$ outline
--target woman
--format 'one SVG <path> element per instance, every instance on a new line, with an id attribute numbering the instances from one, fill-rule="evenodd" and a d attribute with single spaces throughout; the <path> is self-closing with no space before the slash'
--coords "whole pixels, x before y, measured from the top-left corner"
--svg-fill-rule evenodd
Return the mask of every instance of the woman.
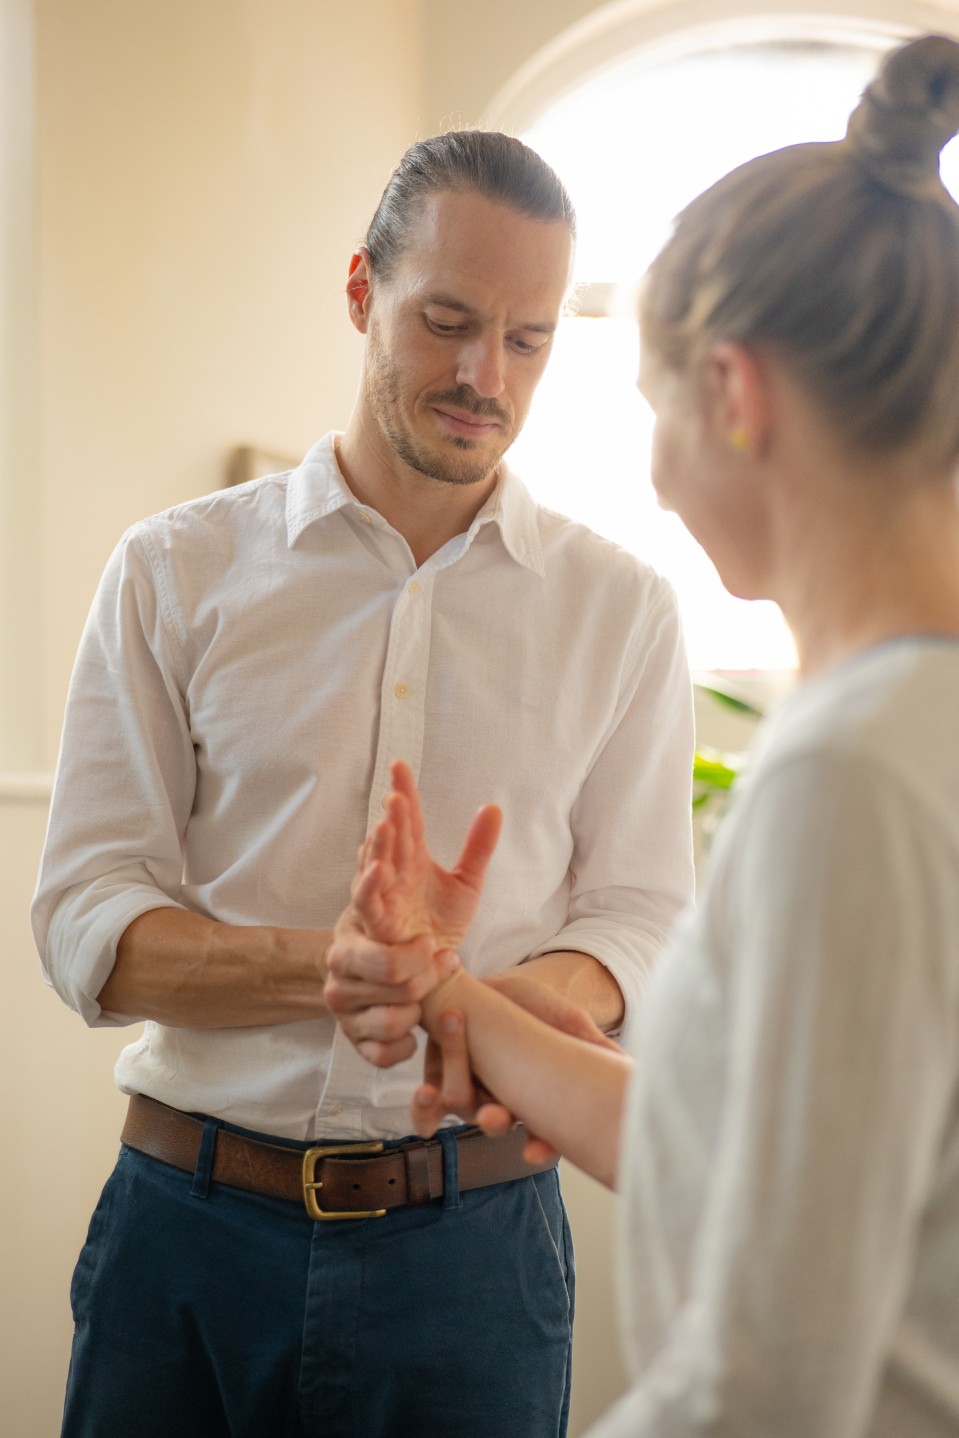
<path id="1" fill-rule="evenodd" d="M 623 1313 L 635 1382 L 593 1438 L 735 1433 L 736 1438 L 942 1438 L 959 1433 L 959 681 L 959 211 L 938 180 L 938 150 L 959 128 L 959 44 L 928 36 L 891 54 L 854 112 L 843 142 L 792 147 L 746 163 L 689 205 L 650 271 L 641 303 L 642 390 L 657 415 L 652 475 L 662 502 L 679 513 L 736 595 L 776 599 L 795 634 L 803 682 L 768 728 L 715 847 L 706 889 L 653 978 L 631 1058 L 549 1028 L 459 970 L 445 952 L 470 919 L 499 820 L 492 808 L 478 815 L 458 869 L 447 874 L 429 861 L 411 773 L 399 765 L 389 815 L 369 841 L 339 944 L 368 955 L 372 975 L 389 939 L 431 946 L 440 982 L 423 1002 L 423 1021 L 445 1056 L 443 1091 L 421 1090 L 415 1120 L 423 1133 L 469 1102 L 465 1052 L 480 1082 L 545 1141 L 624 1193 Z"/>

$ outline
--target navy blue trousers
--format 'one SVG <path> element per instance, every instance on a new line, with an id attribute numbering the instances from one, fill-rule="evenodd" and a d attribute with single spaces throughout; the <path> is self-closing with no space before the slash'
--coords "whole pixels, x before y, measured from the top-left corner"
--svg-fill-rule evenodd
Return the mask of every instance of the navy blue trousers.
<path id="1" fill-rule="evenodd" d="M 314 1223 L 301 1206 L 210 1183 L 202 1154 L 194 1177 L 124 1147 L 98 1204 L 75 1271 L 71 1294 L 75 1328 L 62 1438 L 330 1438 L 563 1438 L 567 1423 L 574 1274 L 571 1240 L 555 1171 L 463 1194 L 455 1188 L 455 1145 L 447 1143 L 447 1197 L 424 1207 L 395 1210 L 382 1219 Z"/>

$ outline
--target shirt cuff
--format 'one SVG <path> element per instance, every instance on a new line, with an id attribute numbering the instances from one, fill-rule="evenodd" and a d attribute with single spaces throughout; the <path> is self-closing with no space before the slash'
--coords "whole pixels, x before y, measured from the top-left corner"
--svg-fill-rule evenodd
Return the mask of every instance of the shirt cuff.
<path id="1" fill-rule="evenodd" d="M 163 892 L 144 886 L 127 887 L 111 895 L 91 895 L 89 889 L 64 899 L 53 914 L 50 924 L 43 967 L 44 976 L 68 1006 L 74 1009 L 89 1027 L 123 1027 L 142 1022 L 144 1016 L 114 1014 L 102 1009 L 97 998 L 114 967 L 119 939 L 133 920 L 152 909 L 184 907 Z"/>
<path id="2" fill-rule="evenodd" d="M 640 928 L 594 918 L 572 920 L 555 936 L 539 945 L 527 956 L 531 959 L 555 952 L 570 951 L 585 953 L 599 961 L 617 982 L 623 995 L 625 1012 L 622 1026 L 610 1036 L 625 1046 L 642 1005 L 650 973 L 668 938 L 666 930 Z"/>

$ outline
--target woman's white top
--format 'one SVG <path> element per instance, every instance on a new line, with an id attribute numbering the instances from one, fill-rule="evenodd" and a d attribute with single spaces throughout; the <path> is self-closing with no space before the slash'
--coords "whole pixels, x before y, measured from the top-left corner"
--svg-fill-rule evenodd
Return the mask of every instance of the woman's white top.
<path id="1" fill-rule="evenodd" d="M 590 1433 L 590 1438 L 945 1438 L 959 1434 L 959 642 L 933 638 L 894 641 L 870 650 L 796 691 L 764 730 L 748 776 L 717 839 L 706 890 L 654 977 L 633 1050 L 637 1059 L 620 1162 L 625 1258 L 621 1271 L 622 1307 L 633 1387 Z"/>

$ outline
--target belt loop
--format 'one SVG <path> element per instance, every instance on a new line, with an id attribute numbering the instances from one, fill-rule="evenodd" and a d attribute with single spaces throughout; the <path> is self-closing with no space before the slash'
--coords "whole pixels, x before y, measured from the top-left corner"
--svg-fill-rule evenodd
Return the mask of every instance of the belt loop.
<path id="1" fill-rule="evenodd" d="M 444 1211 L 458 1208 L 462 1206 L 459 1183 L 457 1134 L 449 1129 L 440 1129 L 437 1134 L 443 1148 L 443 1170 L 444 1178 L 443 1207 Z"/>
<path id="2" fill-rule="evenodd" d="M 426 1204 L 439 1195 L 436 1184 L 431 1181 L 429 1161 L 429 1144 L 424 1141 L 416 1141 L 403 1145 L 402 1150 L 406 1170 L 407 1192 L 407 1202 L 414 1206 Z"/>
<path id="3" fill-rule="evenodd" d="M 217 1135 L 220 1124 L 216 1118 L 207 1118 L 204 1122 L 190 1196 L 205 1199 L 209 1196 L 209 1192 L 216 1149 Z"/>

